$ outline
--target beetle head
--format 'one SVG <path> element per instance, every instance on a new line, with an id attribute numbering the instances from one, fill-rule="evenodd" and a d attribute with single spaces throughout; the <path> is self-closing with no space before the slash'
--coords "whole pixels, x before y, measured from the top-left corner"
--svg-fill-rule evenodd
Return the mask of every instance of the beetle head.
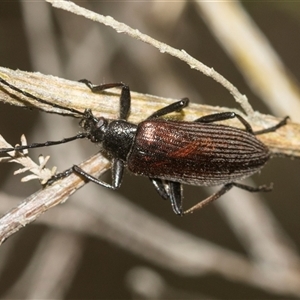
<path id="1" fill-rule="evenodd" d="M 90 109 L 86 110 L 84 116 L 80 122 L 79 124 L 86 132 L 89 139 L 94 143 L 99 143 L 103 141 L 105 133 L 106 133 L 108 125 L 108 120 L 102 117 L 98 118 L 94 116 Z"/>

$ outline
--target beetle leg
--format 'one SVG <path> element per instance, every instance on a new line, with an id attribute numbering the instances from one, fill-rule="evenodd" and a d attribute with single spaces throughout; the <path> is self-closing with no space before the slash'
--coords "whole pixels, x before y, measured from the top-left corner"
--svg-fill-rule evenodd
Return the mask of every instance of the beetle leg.
<path id="1" fill-rule="evenodd" d="M 80 166 L 74 165 L 73 168 L 72 168 L 74 172 L 80 175 L 85 179 L 89 181 L 91 181 L 97 184 L 105 187 L 111 189 L 115 190 L 119 188 L 121 184 L 123 175 L 124 168 L 124 164 L 123 161 L 115 159 L 113 162 L 112 167 L 112 184 L 109 184 L 89 174 L 79 167 Z"/>
<path id="2" fill-rule="evenodd" d="M 111 189 L 115 190 L 116 188 L 114 186 L 103 181 L 98 179 L 90 174 L 89 174 L 79 167 L 80 166 L 74 165 L 73 168 L 72 168 L 75 173 L 80 175 L 85 179 L 88 181 L 90 181 L 105 187 Z"/>
<path id="3" fill-rule="evenodd" d="M 147 120 L 152 119 L 154 119 L 165 115 L 173 112 L 177 112 L 180 111 L 187 106 L 188 106 L 189 100 L 188 98 L 182 98 L 182 99 L 163 108 L 155 112 L 147 118 Z"/>
<path id="4" fill-rule="evenodd" d="M 118 159 L 113 159 L 112 164 L 112 170 L 111 168 L 112 174 L 112 186 L 115 188 L 113 189 L 118 189 L 121 185 L 123 177 L 124 169 L 124 163 L 122 160 Z"/>
<path id="5" fill-rule="evenodd" d="M 198 203 L 189 209 L 185 211 L 184 212 L 183 214 L 193 213 L 195 210 L 199 210 L 213 201 L 218 199 L 219 198 L 227 192 L 234 186 L 247 191 L 252 192 L 268 192 L 272 190 L 273 186 L 273 184 L 268 185 L 270 186 L 264 185 L 262 185 L 257 187 L 253 187 L 246 185 L 234 182 L 226 184 L 221 188 L 221 189 L 212 195 Z"/>
<path id="6" fill-rule="evenodd" d="M 230 184 L 225 184 L 221 189 L 212 195 L 201 201 L 189 209 L 183 212 L 183 215 L 187 214 L 192 213 L 196 210 L 202 209 L 203 207 L 207 205 L 213 201 L 217 200 L 219 198 L 227 192 L 234 186 L 233 183 L 228 183 Z"/>
<path id="7" fill-rule="evenodd" d="M 169 189 L 169 195 L 171 203 L 172 208 L 175 214 L 182 216 L 183 216 L 182 205 L 182 188 L 180 183 L 176 182 L 169 181 L 168 183 Z"/>
<path id="8" fill-rule="evenodd" d="M 130 87 L 121 82 L 115 83 L 111 83 L 99 85 L 93 85 L 89 80 L 85 79 L 82 79 L 78 81 L 81 82 L 87 85 L 93 93 L 97 93 L 105 90 L 108 89 L 116 87 L 120 87 L 122 88 L 121 92 L 120 101 L 120 114 L 119 119 L 126 120 L 127 120 L 129 114 L 131 103 Z"/>
<path id="9" fill-rule="evenodd" d="M 243 189 L 250 192 L 267 192 L 272 191 L 273 187 L 273 183 L 272 183 L 269 185 L 262 185 L 257 187 L 253 187 L 246 185 L 234 182 L 231 184 L 241 189 Z"/>
<path id="10" fill-rule="evenodd" d="M 93 85 L 92 82 L 86 79 L 82 79 L 78 81 L 81 82 L 88 86 L 93 93 L 95 93 L 103 91 L 107 89 L 113 88 L 116 87 L 120 87 L 127 86 L 124 83 L 120 82 L 104 84 L 97 85 Z"/>
<path id="11" fill-rule="evenodd" d="M 255 135 L 259 135 L 262 134 L 276 131 L 276 130 L 285 125 L 286 125 L 287 121 L 289 118 L 288 116 L 286 117 L 277 124 L 269 128 L 264 129 L 257 131 L 254 132 L 250 124 L 241 116 L 240 115 L 233 112 L 226 112 L 222 113 L 218 113 L 205 116 L 199 118 L 194 121 L 195 122 L 210 123 L 234 118 L 238 118 L 241 123 L 245 126 L 246 131 Z"/>
<path id="12" fill-rule="evenodd" d="M 60 173 L 54 175 L 47 181 L 45 185 L 51 185 L 55 182 L 63 178 L 68 177 L 72 172 L 73 174 L 73 167 L 70 168 Z"/>
<path id="13" fill-rule="evenodd" d="M 287 121 L 290 118 L 287 116 L 277 124 L 269 128 L 264 129 L 257 131 L 254 132 L 255 135 L 259 135 L 262 134 L 276 131 L 277 129 L 285 125 L 286 125 Z"/>
<path id="14" fill-rule="evenodd" d="M 77 174 L 81 175 L 84 179 L 88 180 L 105 187 L 111 189 L 115 190 L 119 188 L 122 182 L 124 168 L 124 164 L 123 161 L 115 159 L 112 163 L 112 184 L 109 184 L 89 174 L 83 170 L 83 169 L 76 165 L 68 169 L 61 173 L 59 173 L 51 177 L 46 184 L 49 185 L 53 184 L 56 181 L 60 179 L 64 178 L 68 176 L 72 173 L 74 172 Z"/>
<path id="15" fill-rule="evenodd" d="M 239 121 L 245 126 L 245 130 L 248 132 L 253 134 L 253 130 L 251 126 L 243 117 L 239 115 L 234 112 L 221 112 L 223 113 L 218 113 L 204 116 L 197 119 L 193 122 L 209 123 L 213 123 L 213 122 L 226 120 L 234 118 L 238 118 Z"/>
<path id="16" fill-rule="evenodd" d="M 179 215 L 183 215 L 182 206 L 182 191 L 181 184 L 177 182 L 170 181 L 166 181 L 159 179 L 154 178 L 150 178 L 150 179 L 154 186 L 157 191 L 162 198 L 166 200 L 170 200 L 172 208 L 175 214 Z"/>
<path id="17" fill-rule="evenodd" d="M 154 186 L 156 190 L 159 194 L 164 200 L 169 200 L 169 195 L 165 188 L 165 184 L 164 184 L 163 180 L 154 178 L 149 178 Z"/>

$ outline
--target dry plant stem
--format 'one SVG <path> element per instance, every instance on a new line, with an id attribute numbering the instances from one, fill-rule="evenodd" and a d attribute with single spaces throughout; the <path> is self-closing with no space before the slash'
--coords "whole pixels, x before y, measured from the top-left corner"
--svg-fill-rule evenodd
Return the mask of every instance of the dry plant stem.
<path id="1" fill-rule="evenodd" d="M 21 89 L 43 99 L 48 101 L 52 104 L 76 109 L 82 111 L 86 109 L 91 109 L 95 115 L 113 119 L 117 118 L 119 111 L 119 105 L 120 89 L 115 89 L 98 94 L 91 93 L 90 91 L 84 84 L 38 73 L 32 73 L 21 71 L 15 71 L 0 67 L 0 77 Z M 300 157 L 300 125 L 295 123 L 290 122 L 275 133 L 260 135 L 258 137 L 275 153 L 297 157 Z M 132 99 L 131 112 L 129 122 L 137 123 L 143 120 L 153 112 L 165 106 L 178 100 L 179 99 L 170 99 L 132 92 Z M 40 103 L 12 90 L 0 83 L 0 101 L 14 105 L 32 108 L 37 108 L 49 112 L 66 115 L 71 113 L 55 106 Z M 197 105 L 192 103 L 180 113 L 175 116 L 187 121 L 192 121 L 202 116 L 218 112 L 232 111 L 232 108 L 218 107 L 214 107 L 206 105 Z M 255 130 L 271 127 L 280 121 L 281 119 L 255 112 L 255 119 L 251 120 L 251 124 Z M 227 125 L 239 127 L 241 125 L 238 121 L 233 119 L 226 122 Z"/>
<path id="2" fill-rule="evenodd" d="M 103 24 L 112 28 L 119 33 L 123 33 L 128 35 L 136 39 L 144 42 L 158 49 L 162 53 L 166 53 L 171 55 L 177 58 L 186 63 L 193 69 L 197 70 L 201 72 L 205 75 L 212 78 L 223 86 L 232 94 L 235 99 L 241 106 L 245 112 L 249 116 L 253 114 L 253 110 L 246 96 L 241 94 L 236 87 L 220 74 L 213 69 L 208 67 L 191 56 L 185 51 L 176 49 L 164 43 L 158 41 L 147 35 L 142 33 L 138 30 L 134 29 L 123 23 L 119 22 L 115 20 L 110 16 L 104 16 L 83 8 L 77 5 L 70 1 L 65 1 L 45 0 L 50 3 L 51 3 L 54 7 L 69 11 L 73 13 Z"/>
<path id="3" fill-rule="evenodd" d="M 74 174 L 72 174 L 66 178 L 33 194 L 26 199 L 17 207 L 13 209 L 2 217 L 0 220 L 0 245 L 11 235 L 21 229 L 21 228 L 34 221 L 42 214 L 49 209 L 59 204 L 64 202 L 77 190 L 85 184 L 84 180 Z M 110 164 L 108 161 L 99 154 L 97 154 L 80 165 L 85 171 L 95 176 L 99 176 L 109 168 Z"/>
<path id="4" fill-rule="evenodd" d="M 120 89 L 111 89 L 101 93 L 96 94 L 91 92 L 89 88 L 83 83 L 76 82 L 63 79 L 49 75 L 44 75 L 40 73 L 32 73 L 18 70 L 16 71 L 0 67 L 0 77 L 12 84 L 23 90 L 47 101 L 54 105 L 48 105 L 41 103 L 12 90 L 8 87 L 0 83 L 0 101 L 10 104 L 30 108 L 36 108 L 48 112 L 66 115 L 72 115 L 74 114 L 61 108 L 54 107 L 56 105 L 69 108 L 73 108 L 82 112 L 86 109 L 91 109 L 96 116 L 102 116 L 106 118 L 116 118 L 119 114 L 119 107 Z M 139 93 L 131 92 L 132 100 L 131 112 L 129 122 L 137 123 L 149 116 L 152 112 L 178 100 L 158 97 Z M 193 119 L 213 111 L 223 111 L 220 109 L 202 105 L 200 110 L 198 105 L 193 108 L 187 116 Z"/>
<path id="5" fill-rule="evenodd" d="M 71 107 L 82 111 L 87 108 L 91 108 L 96 115 L 101 115 L 110 118 L 118 116 L 118 107 L 120 91 L 116 90 L 111 93 L 95 94 L 91 93 L 87 87 L 80 83 L 68 81 L 51 76 L 47 76 L 36 73 L 29 73 L 0 68 L 0 76 L 9 82 L 24 90 L 52 103 L 62 106 Z M 22 204 L 0 220 L 0 241 L 4 240 L 13 233 L 30 222 L 34 220 L 42 213 L 48 209 L 66 200 L 74 191 L 84 184 L 77 176 L 73 175 L 63 180 L 60 185 L 54 185 L 34 194 L 30 197 Z M 300 157 L 300 126 L 297 124 L 290 123 L 275 133 L 259 136 L 271 149 L 273 152 Z M 130 120 L 136 123 L 140 121 L 156 110 L 174 101 L 169 99 L 161 99 L 161 98 L 133 93 L 133 101 Z M 0 90 L 0 99 L 4 99 L 6 102 L 28 107 L 35 107 L 49 112 L 53 112 L 62 114 L 66 113 L 63 109 L 39 103 L 19 93 L 16 93 L 5 86 L 1 85 Z M 231 110 L 227 108 L 220 108 L 198 105 L 192 105 L 185 110 L 181 117 L 190 121 L 203 115 L 217 112 Z M 257 120 L 258 124 L 252 124 L 256 129 L 261 128 L 261 123 L 265 128 L 273 125 L 280 120 L 270 116 L 261 115 Z M 92 171 L 86 170 L 92 174 L 102 171 L 101 163 L 94 164 L 94 160 L 89 160 L 83 164 L 88 168 L 95 169 Z M 229 125 L 235 126 L 238 122 L 228 122 Z M 107 160 L 102 168 L 107 169 Z"/>

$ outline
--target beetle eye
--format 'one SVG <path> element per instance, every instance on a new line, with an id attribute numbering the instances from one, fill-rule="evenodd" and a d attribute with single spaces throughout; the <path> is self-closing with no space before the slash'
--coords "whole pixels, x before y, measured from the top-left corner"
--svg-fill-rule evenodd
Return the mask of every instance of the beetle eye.
<path id="1" fill-rule="evenodd" d="M 103 118 L 99 118 L 97 123 L 96 126 L 98 129 L 102 127 L 105 123 L 105 119 Z"/>

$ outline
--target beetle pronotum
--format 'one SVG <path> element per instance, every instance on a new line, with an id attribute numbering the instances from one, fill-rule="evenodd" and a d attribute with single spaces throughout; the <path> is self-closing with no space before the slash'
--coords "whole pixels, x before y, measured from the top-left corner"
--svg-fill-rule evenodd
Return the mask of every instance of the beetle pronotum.
<path id="1" fill-rule="evenodd" d="M 89 109 L 83 112 L 70 108 L 63 107 L 71 112 L 82 116 L 80 124 L 84 131 L 72 137 L 56 141 L 50 141 L 11 148 L 0 148 L 0 153 L 4 153 L 65 143 L 85 137 L 94 143 L 99 143 L 104 151 L 112 160 L 112 184 L 107 183 L 87 173 L 76 165 L 61 173 L 55 175 L 47 182 L 50 184 L 74 172 L 88 180 L 100 185 L 114 190 L 119 188 L 122 182 L 124 167 L 136 175 L 149 177 L 161 197 L 170 200 L 174 212 L 178 215 L 182 215 L 193 212 L 218 198 L 235 186 L 251 192 L 264 191 L 269 191 L 272 187 L 260 186 L 255 188 L 235 182 L 250 176 L 260 170 L 270 158 L 270 151 L 262 142 L 257 139 L 256 135 L 271 132 L 286 124 L 287 117 L 273 127 L 254 132 L 250 124 L 241 116 L 233 112 L 227 112 L 208 115 L 190 122 L 165 120 L 161 118 L 169 113 L 179 111 L 185 108 L 189 102 L 189 98 L 184 98 L 153 113 L 148 118 L 137 125 L 127 122 L 131 104 L 130 88 L 122 83 L 113 83 L 94 86 L 88 80 L 81 80 L 94 92 L 98 92 L 115 87 L 121 87 L 119 120 L 108 120 L 102 117 L 97 119 Z M 187 184 L 199 186 L 208 186 L 223 185 L 221 189 L 184 212 L 182 208 L 182 184 Z M 41 102 L 51 105 L 50 103 L 22 90 L 0 78 L 0 82 L 15 91 Z M 236 118 L 244 125 L 245 130 L 214 123 L 214 122 Z"/>

